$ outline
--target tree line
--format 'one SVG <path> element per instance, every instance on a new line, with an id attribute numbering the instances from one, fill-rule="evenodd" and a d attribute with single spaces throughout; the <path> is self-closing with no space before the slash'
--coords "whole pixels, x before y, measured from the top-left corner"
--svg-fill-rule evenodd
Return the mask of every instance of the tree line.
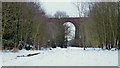
<path id="1" fill-rule="evenodd" d="M 46 48 L 51 47 L 57 47 L 55 46 L 66 47 L 63 45 L 65 41 L 65 26 L 64 28 L 63 24 L 57 23 L 53 23 L 49 22 L 49 24 L 47 21 L 48 17 L 45 12 L 43 8 L 42 8 L 40 3 L 32 2 L 4 2 L 2 5 L 2 36 L 2 46 L 3 50 L 19 49 L 23 49 L 24 48 L 28 49 L 28 50 L 32 48 L 33 49 L 41 49 L 42 47 Z M 59 16 L 61 16 L 58 14 L 59 12 L 55 14 Z"/>
<path id="2" fill-rule="evenodd" d="M 88 17 L 83 20 L 85 21 L 81 23 L 80 29 L 80 33 L 81 45 L 84 46 L 84 50 L 87 47 L 98 47 L 103 49 L 107 49 L 110 50 L 111 48 L 115 48 L 120 49 L 120 22 L 119 20 L 120 16 L 119 18 L 120 10 L 119 12 L 120 8 L 120 2 L 97 2 L 93 3 L 87 3 L 87 4 L 89 11 L 86 13 L 84 13 L 88 15 L 85 17 Z M 83 6 L 85 5 L 84 3 Z"/>

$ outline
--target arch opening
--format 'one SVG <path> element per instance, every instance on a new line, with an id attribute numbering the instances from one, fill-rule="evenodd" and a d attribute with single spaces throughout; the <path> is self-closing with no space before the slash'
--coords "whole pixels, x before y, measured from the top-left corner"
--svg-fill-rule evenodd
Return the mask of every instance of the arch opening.
<path id="1" fill-rule="evenodd" d="M 71 39 L 75 39 L 75 33 L 76 29 L 74 24 L 71 22 L 66 22 L 63 24 L 65 27 L 65 39 L 66 37 L 68 41 L 73 40 Z"/>

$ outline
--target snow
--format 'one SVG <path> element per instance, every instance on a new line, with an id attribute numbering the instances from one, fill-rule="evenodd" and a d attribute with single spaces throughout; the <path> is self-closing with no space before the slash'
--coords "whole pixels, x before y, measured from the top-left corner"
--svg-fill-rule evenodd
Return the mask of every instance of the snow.
<path id="1" fill-rule="evenodd" d="M 2 53 L 2 62 L 3 66 L 118 66 L 118 51 L 113 51 L 115 50 L 110 51 L 106 50 L 102 50 L 98 48 L 88 48 L 85 50 L 82 49 L 84 48 L 70 47 L 66 48 L 62 48 L 56 47 L 58 48 L 55 48 L 51 50 L 32 50 L 28 51 L 24 50 L 20 50 L 19 52 L 14 53 L 12 52 L 0 52 L 0 54 Z M 17 57 L 17 56 L 30 54 L 35 53 L 37 53 L 40 52 L 40 54 L 28 57 Z"/>
<path id="2" fill-rule="evenodd" d="M 0 68 L 2 67 L 2 52 L 0 50 L 0 61 L 1 59 L 0 64 Z"/>

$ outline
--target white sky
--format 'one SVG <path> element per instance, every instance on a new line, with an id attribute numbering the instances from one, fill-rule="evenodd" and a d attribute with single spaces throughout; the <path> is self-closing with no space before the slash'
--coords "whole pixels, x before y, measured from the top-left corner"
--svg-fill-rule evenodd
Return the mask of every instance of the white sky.
<path id="1" fill-rule="evenodd" d="M 34 0 L 32 1 L 37 1 L 42 2 L 42 5 L 47 14 L 51 15 L 55 14 L 56 11 L 62 11 L 66 12 L 69 16 L 73 16 L 74 17 L 78 16 L 78 13 L 76 7 L 71 3 L 78 2 L 99 2 L 97 1 L 106 2 L 112 2 L 112 1 L 116 2 L 119 0 Z"/>
<path id="2" fill-rule="evenodd" d="M 47 14 L 52 15 L 54 15 L 56 11 L 62 11 L 66 12 L 69 16 L 78 16 L 78 13 L 76 7 L 71 3 L 73 2 L 42 2 L 42 5 Z"/>

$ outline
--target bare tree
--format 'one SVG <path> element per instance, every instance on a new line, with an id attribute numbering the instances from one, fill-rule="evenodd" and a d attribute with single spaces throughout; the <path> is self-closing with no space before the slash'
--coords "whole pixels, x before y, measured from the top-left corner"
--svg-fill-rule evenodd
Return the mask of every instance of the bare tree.
<path id="1" fill-rule="evenodd" d="M 87 2 L 74 2 L 73 4 L 76 8 L 78 12 L 79 17 L 84 17 L 88 15 L 88 9 L 89 11 L 88 7 L 89 9 L 89 3 Z"/>
<path id="2" fill-rule="evenodd" d="M 81 14 L 81 10 L 80 12 L 81 8 L 81 3 L 80 2 L 76 2 L 72 4 L 77 8 L 77 10 L 80 18 Z"/>
<path id="3" fill-rule="evenodd" d="M 57 11 L 54 15 L 55 18 L 58 18 L 69 17 L 66 13 L 67 12 L 61 11 Z"/>

